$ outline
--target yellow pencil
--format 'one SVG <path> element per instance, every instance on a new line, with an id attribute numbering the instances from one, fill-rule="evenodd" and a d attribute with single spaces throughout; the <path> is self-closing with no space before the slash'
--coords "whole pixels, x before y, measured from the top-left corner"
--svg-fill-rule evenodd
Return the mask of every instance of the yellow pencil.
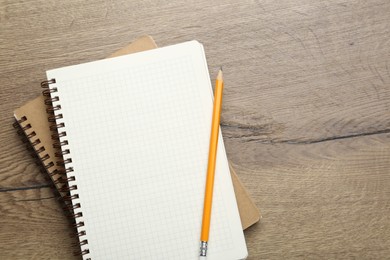
<path id="1" fill-rule="evenodd" d="M 222 102 L 223 84 L 223 80 L 222 69 L 220 69 L 216 80 L 215 90 L 214 97 L 214 103 L 212 119 L 212 123 L 210 140 L 207 172 L 205 192 L 201 235 L 200 242 L 201 240 L 200 253 L 200 259 L 205 259 L 207 255 L 207 247 L 209 236 L 211 214 L 213 193 L 214 180 L 216 160 L 218 140 L 219 133 L 220 119 L 221 110 Z"/>

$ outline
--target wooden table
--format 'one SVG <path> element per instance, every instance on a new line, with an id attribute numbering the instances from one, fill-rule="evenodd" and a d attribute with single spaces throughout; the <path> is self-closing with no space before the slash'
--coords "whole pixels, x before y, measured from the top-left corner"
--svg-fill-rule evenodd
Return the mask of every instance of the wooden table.
<path id="1" fill-rule="evenodd" d="M 68 223 L 50 188 L 12 127 L 12 111 L 40 93 L 39 82 L 45 78 L 45 70 L 103 58 L 143 34 L 153 35 L 159 47 L 196 38 L 204 44 L 211 74 L 215 75 L 219 66 L 223 65 L 225 77 L 225 90 L 222 121 L 222 129 L 229 158 L 263 214 L 262 221 L 245 232 L 250 259 L 384 259 L 390 256 L 390 4 L 387 0 L 367 1 L 262 1 L 195 1 L 191 3 L 176 3 L 172 1 L 97 1 L 93 4 L 83 0 L 69 1 L 4 1 L 0 2 L 0 130 L 0 259 L 73 259 Z"/>

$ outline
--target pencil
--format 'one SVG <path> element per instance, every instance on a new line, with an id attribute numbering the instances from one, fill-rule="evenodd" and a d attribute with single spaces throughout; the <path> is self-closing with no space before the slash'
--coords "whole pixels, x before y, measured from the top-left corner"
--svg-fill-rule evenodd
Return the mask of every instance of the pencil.
<path id="1" fill-rule="evenodd" d="M 222 102 L 223 84 L 223 80 L 222 67 L 219 71 L 216 81 L 214 96 L 214 102 L 212 120 L 210 140 L 208 162 L 205 192 L 203 213 L 201 234 L 200 241 L 201 242 L 200 249 L 200 259 L 206 259 L 207 253 L 207 247 L 209 238 L 209 234 L 211 215 L 213 192 L 214 181 L 216 160 L 218 140 L 219 133 L 220 119 L 221 110 Z"/>

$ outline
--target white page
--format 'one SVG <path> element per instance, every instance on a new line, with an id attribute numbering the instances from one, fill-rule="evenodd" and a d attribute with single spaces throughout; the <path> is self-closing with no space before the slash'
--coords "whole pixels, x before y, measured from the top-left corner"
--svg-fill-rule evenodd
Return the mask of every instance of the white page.
<path id="1" fill-rule="evenodd" d="M 195 41 L 184 43 L 154 50 L 47 71 L 47 79 L 56 78 L 56 83 L 49 86 L 59 90 L 51 95 L 60 97 L 60 101 L 54 102 L 63 108 L 55 113 L 63 115 L 63 119 L 58 119 L 57 123 L 64 122 L 67 136 L 60 139 L 70 142 L 63 149 L 70 149 L 70 154 L 63 159 L 72 158 L 72 163 L 66 165 L 75 169 L 67 175 L 76 177 L 77 190 L 71 192 L 80 196 L 72 204 L 81 203 L 81 208 L 74 211 L 84 213 L 78 220 L 86 224 L 78 229 L 88 233 L 80 239 L 88 239 L 88 244 L 81 247 L 90 250 L 84 259 L 198 259 L 199 245 L 213 101 L 212 90 L 202 45 Z M 241 225 L 222 137 L 220 134 L 219 139 L 208 255 L 208 259 L 242 259 L 246 257 L 247 251 Z"/>

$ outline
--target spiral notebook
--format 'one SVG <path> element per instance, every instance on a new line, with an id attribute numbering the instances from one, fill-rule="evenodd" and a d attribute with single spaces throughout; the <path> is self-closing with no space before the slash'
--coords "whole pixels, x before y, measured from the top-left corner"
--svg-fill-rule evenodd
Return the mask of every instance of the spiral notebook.
<path id="1" fill-rule="evenodd" d="M 203 46 L 195 41 L 184 43 L 140 53 L 47 71 L 48 80 L 46 84 L 54 107 L 58 108 L 54 112 L 57 128 L 61 131 L 60 140 L 68 177 L 73 209 L 78 216 L 78 232 L 84 235 L 79 237 L 83 259 L 198 259 L 199 240 L 212 109 L 212 91 Z M 218 151 L 209 248 L 209 259 L 245 259 L 247 252 L 222 137 L 220 136 Z"/>
<path id="2" fill-rule="evenodd" d="M 28 149 L 32 151 L 34 156 L 37 160 L 37 164 L 42 166 L 42 172 L 48 174 L 55 187 L 54 193 L 59 194 L 66 206 L 69 207 L 69 195 L 66 191 L 67 184 L 65 170 L 59 163 L 63 156 L 58 156 L 59 149 L 52 146 L 57 140 L 57 138 L 52 138 L 52 133 L 50 130 L 51 123 L 47 120 L 48 115 L 46 109 L 45 100 L 45 96 L 39 96 L 14 111 L 14 116 L 16 120 L 14 127 L 18 129 L 18 134 L 23 137 Z M 243 185 L 237 176 L 233 167 L 229 165 L 236 198 L 239 210 L 242 228 L 245 229 L 258 222 L 261 216 L 259 210 L 254 203 Z M 158 48 L 151 36 L 142 36 L 126 46 L 109 56 L 113 57 L 156 48 Z M 73 211 L 70 216 L 73 217 Z"/>

